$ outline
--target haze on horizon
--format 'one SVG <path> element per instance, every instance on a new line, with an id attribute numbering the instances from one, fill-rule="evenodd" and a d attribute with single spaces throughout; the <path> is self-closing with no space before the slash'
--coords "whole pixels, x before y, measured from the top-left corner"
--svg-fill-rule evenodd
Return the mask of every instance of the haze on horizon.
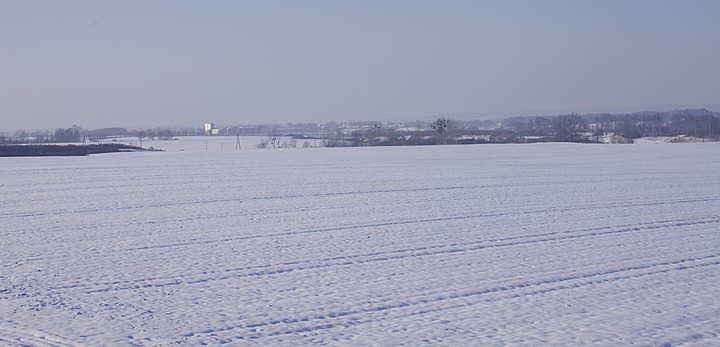
<path id="1" fill-rule="evenodd" d="M 646 105 L 720 104 L 720 68 L 717 63 L 720 52 L 720 2 L 712 0 L 668 1 L 356 1 L 232 1 L 198 2 L 176 1 L 129 2 L 67 1 L 0 1 L 0 110 L 2 122 L 0 130 L 58 128 L 76 124 L 91 128 L 115 126 L 195 126 L 208 121 L 223 124 L 428 119 L 438 115 L 486 115 L 557 110 L 615 109 Z"/>

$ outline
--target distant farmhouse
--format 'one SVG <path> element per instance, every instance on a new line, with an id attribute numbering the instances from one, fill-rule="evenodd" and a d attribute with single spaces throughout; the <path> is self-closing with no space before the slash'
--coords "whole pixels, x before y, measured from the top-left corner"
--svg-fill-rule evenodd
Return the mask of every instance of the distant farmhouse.
<path id="1" fill-rule="evenodd" d="M 215 127 L 217 126 L 213 123 L 205 123 L 204 126 L 205 135 L 218 135 L 220 131 L 221 130 Z"/>

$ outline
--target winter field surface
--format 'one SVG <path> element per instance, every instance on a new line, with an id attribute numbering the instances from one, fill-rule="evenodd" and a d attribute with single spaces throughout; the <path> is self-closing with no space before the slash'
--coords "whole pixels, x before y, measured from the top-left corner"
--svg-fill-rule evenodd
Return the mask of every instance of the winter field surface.
<path id="1" fill-rule="evenodd" d="M 369 346 L 471 345 L 720 346 L 720 143 L 609 145 L 550 144 L 404 147 L 257 149 L 247 146 L 235 151 L 233 138 L 221 149 L 204 143 L 168 142 L 168 152 L 119 153 L 82 157 L 0 158 L 0 346 L 146 346 L 218 344 L 272 346 L 322 345 Z M 165 149 L 161 141 L 149 145 Z"/>

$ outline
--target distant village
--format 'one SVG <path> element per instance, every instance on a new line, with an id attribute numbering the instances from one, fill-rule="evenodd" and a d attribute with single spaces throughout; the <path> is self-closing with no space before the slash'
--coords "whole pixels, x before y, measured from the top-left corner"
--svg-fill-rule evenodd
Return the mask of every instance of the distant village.
<path id="1" fill-rule="evenodd" d="M 456 144 L 508 143 L 561 142 L 596 143 L 631 143 L 641 141 L 679 142 L 720 140 L 720 113 L 702 109 L 685 109 L 665 112 L 641 112 L 625 114 L 570 114 L 551 116 L 524 116 L 501 119 L 466 120 L 440 116 L 431 121 L 389 122 L 373 121 L 252 125 L 218 125 L 209 121 L 196 128 L 159 128 L 132 130 L 118 127 L 97 129 L 86 129 L 77 125 L 52 131 L 17 131 L 11 134 L 0 134 L 0 144 L 59 143 L 99 143 L 122 137 L 135 137 L 141 145 L 143 140 L 173 140 L 180 136 L 259 136 L 258 148 L 278 148 L 308 146 L 310 139 L 315 146 L 333 147 Z"/>

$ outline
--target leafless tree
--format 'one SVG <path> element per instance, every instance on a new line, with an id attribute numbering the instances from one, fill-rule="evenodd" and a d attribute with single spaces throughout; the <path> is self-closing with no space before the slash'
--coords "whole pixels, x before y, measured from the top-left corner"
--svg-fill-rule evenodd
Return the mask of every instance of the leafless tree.
<path id="1" fill-rule="evenodd" d="M 556 118 L 556 137 L 557 141 L 564 142 L 572 142 L 579 141 L 579 133 L 585 130 L 586 126 L 585 120 L 578 114 L 573 113 L 568 115 L 561 115 Z"/>
<path id="2" fill-rule="evenodd" d="M 440 117 L 434 121 L 429 126 L 438 133 L 439 137 L 439 143 L 444 145 L 446 138 L 446 134 L 452 129 L 454 125 L 454 121 L 446 117 Z"/>

